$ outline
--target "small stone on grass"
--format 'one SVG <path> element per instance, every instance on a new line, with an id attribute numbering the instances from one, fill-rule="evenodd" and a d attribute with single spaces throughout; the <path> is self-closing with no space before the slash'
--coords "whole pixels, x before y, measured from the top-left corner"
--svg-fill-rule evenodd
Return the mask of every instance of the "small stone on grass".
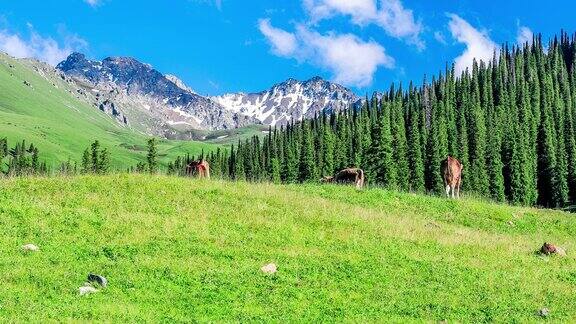
<path id="1" fill-rule="evenodd" d="M 107 285 L 107 279 L 101 275 L 90 273 L 87 278 L 88 282 L 95 283 L 105 288 Z"/>
<path id="2" fill-rule="evenodd" d="M 79 293 L 81 296 L 90 294 L 98 292 L 99 291 L 95 288 L 91 286 L 85 286 L 79 287 Z"/>
<path id="3" fill-rule="evenodd" d="M 277 272 L 277 267 L 274 263 L 270 263 L 261 267 L 261 271 L 268 274 L 272 274 Z"/>
<path id="4" fill-rule="evenodd" d="M 550 312 L 548 308 L 543 308 L 539 310 L 537 314 L 541 317 L 548 317 Z"/>
<path id="5" fill-rule="evenodd" d="M 35 252 L 39 251 L 39 247 L 33 244 L 26 244 L 21 247 L 23 251 L 30 252 Z"/>

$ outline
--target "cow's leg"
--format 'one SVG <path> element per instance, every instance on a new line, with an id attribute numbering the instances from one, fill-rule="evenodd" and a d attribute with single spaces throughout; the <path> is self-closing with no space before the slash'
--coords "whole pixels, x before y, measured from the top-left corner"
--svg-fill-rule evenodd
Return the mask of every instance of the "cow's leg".
<path id="1" fill-rule="evenodd" d="M 455 185 L 451 185 L 451 191 L 452 199 L 455 199 L 455 190 L 456 186 Z"/>
<path id="2" fill-rule="evenodd" d="M 446 194 L 449 199 L 450 196 L 450 186 L 448 183 L 446 186 Z"/>
<path id="3" fill-rule="evenodd" d="M 458 199 L 460 199 L 460 194 L 461 184 L 461 180 L 459 180 L 457 184 L 457 194 L 456 194 Z"/>

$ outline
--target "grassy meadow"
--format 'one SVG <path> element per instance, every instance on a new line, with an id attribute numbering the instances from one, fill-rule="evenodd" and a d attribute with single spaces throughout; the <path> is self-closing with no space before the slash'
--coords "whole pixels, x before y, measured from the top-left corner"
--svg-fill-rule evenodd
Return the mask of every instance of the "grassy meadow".
<path id="1" fill-rule="evenodd" d="M 558 322 L 576 322 L 576 253 L 576 221 L 570 213 L 499 205 L 473 199 L 454 200 L 374 189 L 361 191 L 342 186 L 252 184 L 145 175 L 111 175 L 98 177 L 0 179 L 0 272 L 3 278 L 0 293 L 0 320 L 11 322 L 84 321 L 124 322 L 253 321 L 276 321 L 431 322 L 445 320 L 452 322 L 533 322 L 541 320 L 535 313 L 543 307 L 550 309 L 549 321 Z M 90 271 L 103 275 L 110 281 L 108 287 L 94 294 L 80 297 L 78 290 Z M 534 253 L 546 240 L 566 248 L 567 256 L 542 257 Z M 277 263 L 278 273 L 262 274 L 260 267 L 270 262 Z M 24 253 L 19 246 L 27 243 L 39 245 L 40 252 Z"/>

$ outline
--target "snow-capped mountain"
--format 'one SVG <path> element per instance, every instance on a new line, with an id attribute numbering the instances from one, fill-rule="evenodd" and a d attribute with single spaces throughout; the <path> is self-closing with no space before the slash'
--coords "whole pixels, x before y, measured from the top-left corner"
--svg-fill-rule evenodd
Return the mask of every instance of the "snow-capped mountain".
<path id="1" fill-rule="evenodd" d="M 363 101 L 350 90 L 340 85 L 315 77 L 306 81 L 299 81 L 291 79 L 275 85 L 268 90 L 257 93 L 239 93 L 210 97 L 200 96 L 177 77 L 173 75 L 164 75 L 150 66 L 128 57 L 110 57 L 100 61 L 87 59 L 82 53 L 73 53 L 64 61 L 57 65 L 57 69 L 65 80 L 73 85 L 75 95 L 114 117 L 120 122 L 150 135 L 172 138 L 192 138 L 194 130 L 219 130 L 236 128 L 253 124 L 260 124 L 276 126 L 313 117 L 322 112 L 330 113 L 356 106 Z"/>
<path id="2" fill-rule="evenodd" d="M 319 77 L 315 77 L 303 82 L 291 79 L 275 85 L 270 89 L 262 92 L 247 94 L 243 93 L 227 94 L 210 98 L 232 112 L 249 116 L 258 120 L 264 124 L 273 126 L 285 124 L 291 120 L 299 120 L 311 118 L 323 111 L 329 113 L 356 106 L 363 101 L 350 90 L 340 85 L 326 81 Z"/>
<path id="3" fill-rule="evenodd" d="M 171 132 L 193 129 L 214 130 L 236 128 L 258 122 L 244 115 L 230 111 L 210 99 L 197 95 L 184 85 L 179 79 L 165 76 L 150 66 L 128 57 L 110 57 L 100 61 L 88 60 L 83 54 L 73 53 L 64 61 L 57 65 L 57 68 L 83 85 L 84 90 L 94 93 L 99 105 L 111 107 L 127 116 L 128 122 L 134 127 L 151 134 L 169 136 Z"/>

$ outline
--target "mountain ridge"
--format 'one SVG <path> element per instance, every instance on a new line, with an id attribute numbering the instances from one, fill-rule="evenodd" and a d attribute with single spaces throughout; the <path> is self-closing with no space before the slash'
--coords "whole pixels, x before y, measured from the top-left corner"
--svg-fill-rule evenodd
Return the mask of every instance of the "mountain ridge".
<path id="1" fill-rule="evenodd" d="M 187 126 L 183 128 L 213 130 L 236 128 L 255 123 L 255 121 L 238 114 L 231 113 L 216 103 L 208 99 L 183 88 L 149 65 L 130 57 L 108 57 L 100 61 L 90 60 L 80 53 L 72 53 L 66 60 L 58 64 L 56 68 L 88 87 L 89 91 L 98 93 L 98 101 L 107 100 L 114 103 L 128 116 L 128 120 L 133 120 L 132 125 L 136 126 L 145 125 L 142 130 L 148 133 L 157 134 L 174 125 Z"/>
<path id="2" fill-rule="evenodd" d="M 349 89 L 341 85 L 325 80 L 318 76 L 302 81 L 291 78 L 275 84 L 268 89 L 251 93 L 246 92 L 230 93 L 217 96 L 203 96 L 198 94 L 175 75 L 162 73 L 156 70 L 149 64 L 143 63 L 132 57 L 111 56 L 100 61 L 89 59 L 82 53 L 74 52 L 55 67 L 78 83 L 81 92 L 90 94 L 94 105 L 103 111 L 116 116 L 123 116 L 119 120 L 146 133 L 171 138 L 183 137 L 181 134 L 195 130 L 219 130 L 232 129 L 255 124 L 280 126 L 292 121 L 301 121 L 323 112 L 330 113 L 357 106 L 363 100 Z"/>
<path id="3" fill-rule="evenodd" d="M 357 106 L 363 99 L 344 86 L 325 80 L 317 76 L 304 81 L 300 81 L 293 78 L 274 84 L 271 88 L 259 92 L 249 93 L 242 92 L 236 93 L 229 93 L 218 96 L 209 97 L 232 111 L 244 114 L 257 119 L 264 124 L 274 126 L 283 125 L 291 121 L 299 121 L 303 119 L 311 118 L 322 112 L 330 113 Z"/>

